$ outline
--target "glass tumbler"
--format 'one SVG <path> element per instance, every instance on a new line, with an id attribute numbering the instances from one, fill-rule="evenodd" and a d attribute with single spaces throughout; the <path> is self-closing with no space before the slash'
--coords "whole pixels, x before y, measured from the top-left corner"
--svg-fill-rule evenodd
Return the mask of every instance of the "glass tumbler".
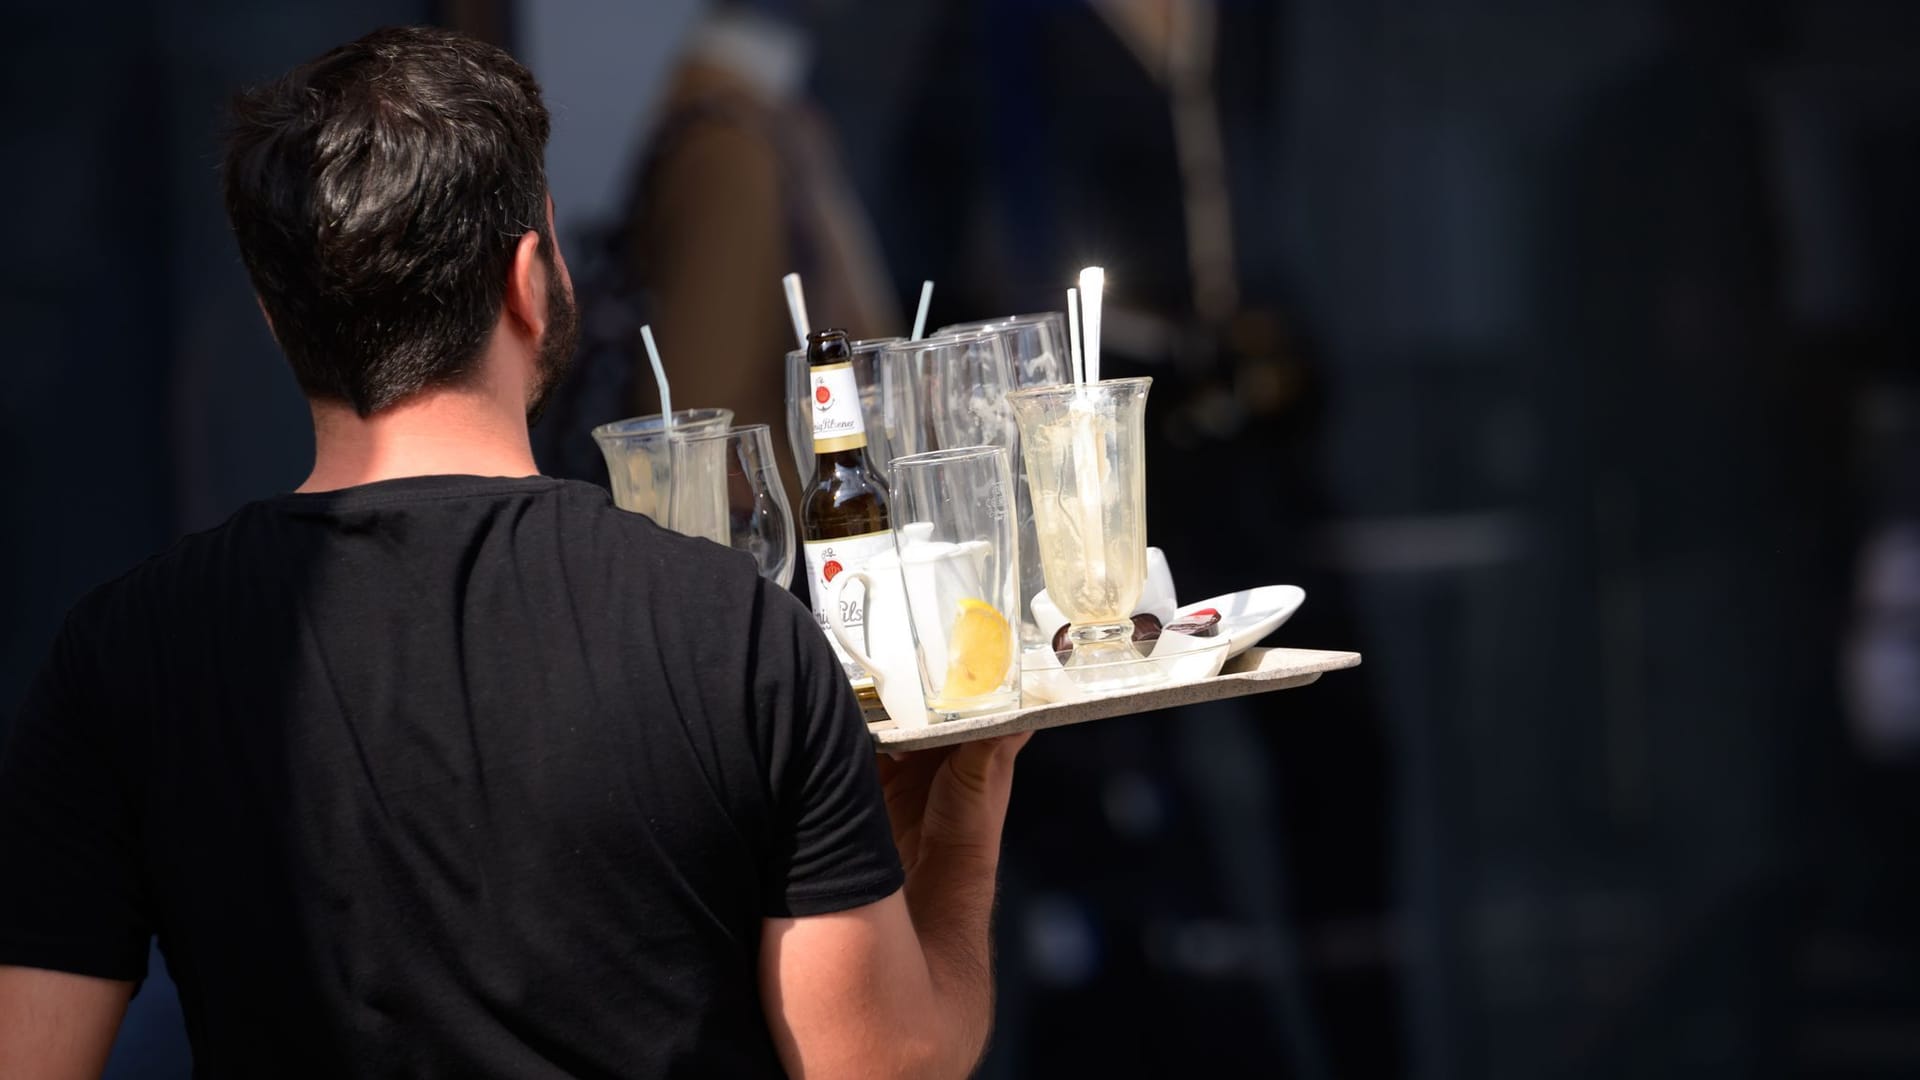
<path id="1" fill-rule="evenodd" d="M 1014 526 L 1020 561 L 1019 603 L 1021 638 L 1028 645 L 1043 643 L 1048 628 L 1039 627 L 1031 613 L 1031 599 L 1046 586 L 1041 575 L 1034 518 L 1027 479 L 1021 470 L 1021 436 L 1006 394 L 1019 386 L 1008 347 L 1012 336 L 1003 329 L 950 332 L 914 342 L 896 342 L 882 351 L 878 363 L 881 386 L 880 411 L 900 453 L 918 453 L 974 445 L 994 445 L 1008 448 L 1014 474 L 1013 490 Z"/>
<path id="2" fill-rule="evenodd" d="M 898 457 L 890 465 L 895 544 L 927 710 L 933 720 L 952 720 L 1015 709 L 1020 705 L 1020 646 L 1017 615 L 1018 552 L 1007 498 L 1012 481 L 1009 451 L 1001 446 L 974 446 Z"/>
<path id="3" fill-rule="evenodd" d="M 1067 320 L 1062 312 L 1044 312 L 1031 314 L 1001 317 L 947 326 L 934 331 L 936 336 L 965 331 L 991 330 L 1000 332 L 1006 343 L 1016 385 L 1022 389 L 1068 382 L 1071 378 Z"/>

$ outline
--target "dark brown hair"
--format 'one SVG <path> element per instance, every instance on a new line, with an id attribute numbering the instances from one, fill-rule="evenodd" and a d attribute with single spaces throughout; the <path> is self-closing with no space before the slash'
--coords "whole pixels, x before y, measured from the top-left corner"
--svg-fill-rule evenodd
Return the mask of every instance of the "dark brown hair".
<path id="1" fill-rule="evenodd" d="M 234 101 L 223 171 L 226 208 L 244 263 L 301 388 L 311 397 L 343 401 L 365 417 L 428 387 L 458 383 L 472 373 L 499 312 L 516 244 L 529 229 L 540 233 L 542 255 L 553 257 L 545 209 L 544 153 L 551 121 L 529 71 L 500 49 L 441 28 L 384 28 L 301 65 L 274 82 L 245 91 Z"/>

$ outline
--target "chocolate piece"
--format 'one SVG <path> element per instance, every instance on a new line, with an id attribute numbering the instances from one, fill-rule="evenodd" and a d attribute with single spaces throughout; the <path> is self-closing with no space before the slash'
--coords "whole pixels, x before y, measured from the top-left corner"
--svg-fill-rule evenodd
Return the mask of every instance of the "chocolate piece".
<path id="1" fill-rule="evenodd" d="M 1216 609 L 1207 608 L 1196 611 L 1185 617 L 1177 619 L 1165 627 L 1165 631 L 1199 637 L 1212 637 L 1217 635 L 1218 627 L 1221 617 Z"/>

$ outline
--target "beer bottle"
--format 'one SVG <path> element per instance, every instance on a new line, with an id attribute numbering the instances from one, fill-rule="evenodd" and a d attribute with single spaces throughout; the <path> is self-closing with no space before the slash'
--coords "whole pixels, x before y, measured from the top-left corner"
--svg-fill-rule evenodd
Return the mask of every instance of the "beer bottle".
<path id="1" fill-rule="evenodd" d="M 885 485 L 872 468 L 867 451 L 867 437 L 849 338 L 843 330 L 829 329 L 808 334 L 807 354 L 815 462 L 814 479 L 802 499 L 801 518 L 804 556 L 815 617 L 825 630 L 827 605 L 832 602 L 832 583 L 844 572 L 861 569 L 876 555 L 893 548 Z M 841 622 L 856 634 L 864 633 L 864 592 L 855 586 L 842 594 Z M 829 640 L 855 685 L 871 682 L 869 677 L 829 633 Z"/>

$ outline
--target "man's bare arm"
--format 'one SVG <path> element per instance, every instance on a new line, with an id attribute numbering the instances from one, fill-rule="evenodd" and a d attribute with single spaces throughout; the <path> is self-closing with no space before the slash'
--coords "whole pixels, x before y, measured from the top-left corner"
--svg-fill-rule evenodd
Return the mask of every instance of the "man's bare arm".
<path id="1" fill-rule="evenodd" d="M 0 1077 L 28 1077 L 61 1080 L 99 1077 L 104 1069 L 117 1031 L 134 989 L 134 983 L 25 967 L 0 965 Z"/>
<path id="2" fill-rule="evenodd" d="M 1002 824 L 1010 794 L 1014 757 L 1028 736 L 1018 736 L 884 762 L 882 772 L 895 839 L 908 875 L 904 890 L 877 903 L 830 915 L 767 920 L 762 941 L 762 997 L 785 1069 L 794 1077 L 962 1077 L 971 1072 L 984 1052 L 992 1022 L 991 921 Z"/>

